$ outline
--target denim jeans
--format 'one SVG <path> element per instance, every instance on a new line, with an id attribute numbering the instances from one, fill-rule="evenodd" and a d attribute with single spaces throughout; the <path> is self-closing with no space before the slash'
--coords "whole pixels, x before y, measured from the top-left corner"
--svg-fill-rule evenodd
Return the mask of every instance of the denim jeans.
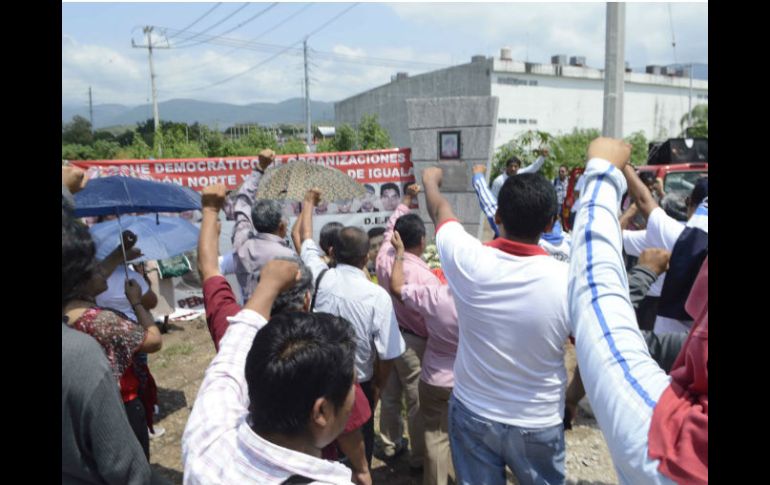
<path id="1" fill-rule="evenodd" d="M 536 484 L 563 484 L 565 480 L 565 446 L 563 424 L 559 424 L 551 427 L 535 429 L 524 428 L 488 420 L 472 412 L 452 395 L 449 402 L 449 433 L 452 456 L 458 484 L 487 485 L 506 485 L 505 465 L 509 466 L 521 485 Z"/>

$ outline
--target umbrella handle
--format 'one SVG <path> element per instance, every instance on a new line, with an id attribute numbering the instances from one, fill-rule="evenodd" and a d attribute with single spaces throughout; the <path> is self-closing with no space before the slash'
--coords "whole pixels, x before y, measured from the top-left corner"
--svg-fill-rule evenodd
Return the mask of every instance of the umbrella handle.
<path id="1" fill-rule="evenodd" d="M 127 266 L 127 261 L 126 250 L 125 248 L 122 234 L 123 232 L 122 226 L 120 222 L 120 216 L 121 215 L 117 214 L 117 219 L 119 227 L 119 234 L 120 244 L 123 256 L 123 267 L 125 276 L 125 280 L 128 281 L 129 278 Z"/>

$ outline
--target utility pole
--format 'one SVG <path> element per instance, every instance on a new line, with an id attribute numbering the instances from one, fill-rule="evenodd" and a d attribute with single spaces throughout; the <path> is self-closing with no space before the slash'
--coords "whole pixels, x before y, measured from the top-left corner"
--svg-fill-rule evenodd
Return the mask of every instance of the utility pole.
<path id="1" fill-rule="evenodd" d="M 691 121 L 692 111 L 692 96 L 693 68 L 693 64 L 691 63 L 688 68 L 689 72 L 689 84 L 688 107 L 688 130 L 692 125 Z M 687 134 L 687 129 L 684 133 Z"/>
<path id="2" fill-rule="evenodd" d="M 154 128 L 156 136 L 159 134 L 159 117 L 157 99 L 157 93 L 155 79 L 154 67 L 152 57 L 153 48 L 157 49 L 160 48 L 169 48 L 165 47 L 153 46 L 152 41 L 151 34 L 153 30 L 152 26 L 147 26 L 143 28 L 143 30 L 147 37 L 147 45 L 136 45 L 132 38 L 132 47 L 137 48 L 148 48 L 150 72 L 152 89 L 153 106 Z M 159 142 L 158 146 L 159 150 L 159 156 L 162 156 L 162 146 Z"/>
<path id="3" fill-rule="evenodd" d="M 625 3 L 608 2 L 606 12 L 605 66 L 604 77 L 604 94 L 602 135 L 607 137 L 622 138 L 624 82 L 625 74 L 624 50 Z"/>
<path id="4" fill-rule="evenodd" d="M 92 99 L 92 90 L 90 85 L 89 87 L 89 110 L 90 118 L 91 128 L 92 134 L 94 131 L 93 110 Z"/>
<path id="5" fill-rule="evenodd" d="M 304 63 L 305 85 L 305 103 L 306 125 L 306 139 L 309 151 L 312 142 L 311 125 L 310 99 L 309 94 L 309 77 L 308 66 L 307 43 L 307 38 L 303 41 Z"/>

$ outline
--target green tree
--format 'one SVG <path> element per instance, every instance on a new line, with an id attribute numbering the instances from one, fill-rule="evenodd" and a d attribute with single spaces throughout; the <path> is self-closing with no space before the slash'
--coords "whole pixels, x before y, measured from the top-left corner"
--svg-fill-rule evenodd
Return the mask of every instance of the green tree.
<path id="1" fill-rule="evenodd" d="M 380 125 L 376 114 L 362 116 L 358 129 L 358 144 L 360 149 L 367 150 L 387 148 L 391 148 L 393 145 L 388 132 Z"/>
<path id="2" fill-rule="evenodd" d="M 648 151 L 648 141 L 645 136 L 643 131 L 637 131 L 626 137 L 625 141 L 632 145 L 631 161 L 633 165 L 645 165 L 647 161 Z"/>
<path id="3" fill-rule="evenodd" d="M 252 153 L 247 153 L 247 155 L 255 154 L 264 149 L 270 149 L 277 150 L 278 148 L 276 139 L 271 131 L 263 129 L 256 129 L 249 132 L 247 136 L 243 137 L 239 140 Z"/>
<path id="4" fill-rule="evenodd" d="M 133 142 L 135 134 L 136 134 L 135 130 L 126 130 L 121 134 L 116 137 L 116 141 L 122 146 L 120 147 L 126 147 L 130 146 Z"/>
<path id="5" fill-rule="evenodd" d="M 494 180 L 498 175 L 504 171 L 507 160 L 514 156 L 521 160 L 525 166 L 535 161 L 543 149 L 547 148 L 552 141 L 553 137 L 549 133 L 541 131 L 528 130 L 500 147 L 495 154 L 493 159 L 490 176 L 490 180 Z M 541 170 L 548 177 L 553 170 L 552 166 L 553 162 L 549 156 Z"/>
<path id="6" fill-rule="evenodd" d="M 330 138 L 328 139 L 324 139 L 319 142 L 316 147 L 316 152 L 319 153 L 333 152 L 337 151 L 336 147 L 334 143 L 334 138 Z"/>
<path id="7" fill-rule="evenodd" d="M 688 127 L 688 114 L 685 114 L 681 119 L 680 124 L 682 127 L 682 135 L 690 137 L 703 137 L 708 138 L 708 104 L 701 104 L 695 106 L 689 114 L 691 115 L 690 125 Z"/>
<path id="8" fill-rule="evenodd" d="M 93 155 L 94 159 L 105 160 L 114 159 L 120 149 L 120 145 L 117 142 L 105 140 L 96 140 L 92 146 L 93 150 Z"/>
<path id="9" fill-rule="evenodd" d="M 108 131 L 103 130 L 99 130 L 94 133 L 93 138 L 94 142 L 97 141 L 101 140 L 110 141 L 117 141 L 116 137 L 111 133 Z"/>
<path id="10" fill-rule="evenodd" d="M 62 126 L 62 144 L 71 144 L 90 145 L 93 141 L 92 125 L 91 125 L 90 121 L 80 116 L 74 116 L 71 122 Z"/>
<path id="11" fill-rule="evenodd" d="M 134 133 L 133 139 L 131 144 L 128 148 L 128 152 L 129 156 L 125 158 L 142 159 L 147 159 L 151 157 L 153 153 L 151 147 L 147 144 L 142 136 L 138 133 Z"/>
<path id="12" fill-rule="evenodd" d="M 290 139 L 284 143 L 284 145 L 280 146 L 277 151 L 278 154 L 301 154 L 307 152 L 307 147 L 305 142 L 297 139 Z M 316 151 L 320 151 L 317 147 Z"/>
<path id="13" fill-rule="evenodd" d="M 87 160 L 94 159 L 93 149 L 91 146 L 78 144 L 62 144 L 62 160 Z"/>
<path id="14" fill-rule="evenodd" d="M 357 135 L 355 130 L 349 124 L 343 124 L 336 129 L 335 136 L 332 142 L 335 149 L 331 151 L 350 151 L 356 149 L 356 141 Z"/>
<path id="15" fill-rule="evenodd" d="M 571 133 L 557 136 L 553 140 L 551 144 L 550 157 L 554 166 L 566 165 L 569 171 L 574 167 L 584 165 L 586 161 L 587 148 L 591 141 L 601 135 L 599 129 L 579 129 L 575 128 Z"/>

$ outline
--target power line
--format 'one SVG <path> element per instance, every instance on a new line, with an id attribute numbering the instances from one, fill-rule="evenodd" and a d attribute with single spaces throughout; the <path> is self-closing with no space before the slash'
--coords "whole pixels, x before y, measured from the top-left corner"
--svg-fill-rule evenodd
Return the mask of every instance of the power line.
<path id="1" fill-rule="evenodd" d="M 210 9 L 200 17 L 183 29 L 176 34 L 170 37 L 174 37 L 186 31 L 208 15 L 214 10 L 220 6 L 221 6 L 222 2 L 220 2 L 216 4 Z"/>
<path id="2" fill-rule="evenodd" d="M 224 22 L 229 19 L 251 4 L 245 2 L 242 6 L 237 9 L 232 13 L 221 20 L 212 25 L 202 32 L 201 34 L 203 34 L 222 24 Z M 198 36 L 194 36 L 184 40 L 189 41 L 193 39 Z M 181 46 L 176 46 L 179 47 Z"/>
<path id="3" fill-rule="evenodd" d="M 251 42 L 256 40 L 280 27 L 304 11 L 313 6 L 313 3 L 308 3 L 297 11 L 293 13 L 269 29 L 248 40 L 247 42 Z M 197 66 L 189 71 L 186 72 L 185 75 L 191 72 L 195 72 L 220 60 L 218 59 Z M 236 47 L 218 56 L 221 58 L 225 57 L 232 53 L 246 47 Z"/>
<path id="4" fill-rule="evenodd" d="M 421 61 L 362 56 L 353 54 L 342 54 L 311 49 L 314 55 L 320 59 L 336 61 L 346 63 L 369 65 L 387 67 L 409 67 L 417 69 L 442 68 L 447 66 L 447 64 Z M 211 43 L 227 45 L 238 44 L 237 49 L 244 49 L 274 53 L 286 53 L 292 51 L 292 53 L 298 55 L 302 54 L 302 49 L 293 47 L 297 45 L 302 41 L 300 41 L 290 46 L 284 46 L 251 42 L 234 39 L 220 38 Z M 197 66 L 190 71 L 175 71 L 166 75 L 187 76 L 190 72 L 219 61 L 211 61 L 203 65 Z M 163 27 L 155 27 L 159 29 L 163 29 Z"/>
<path id="5" fill-rule="evenodd" d="M 214 39 L 220 38 L 229 33 L 251 22 L 267 12 L 278 5 L 278 2 L 276 2 L 271 4 L 266 8 L 262 10 L 245 21 L 228 30 L 221 33 L 213 38 Z M 213 39 L 209 39 L 185 45 L 177 46 L 179 48 L 187 48 L 192 47 L 204 43 L 209 42 Z M 184 42 L 188 39 L 181 41 Z"/>
<path id="6" fill-rule="evenodd" d="M 274 55 L 268 58 L 244 71 L 214 83 L 196 89 L 192 89 L 189 91 L 196 91 L 216 86 L 224 83 L 253 71 L 276 58 L 280 55 L 292 49 L 297 45 L 305 41 L 311 36 L 319 32 L 353 8 L 359 4 L 355 3 L 338 14 L 310 33 L 303 37 L 303 40 L 298 41 L 282 50 Z"/>
<path id="7" fill-rule="evenodd" d="M 676 48 L 676 44 L 675 40 L 674 31 L 673 18 L 671 9 L 671 5 L 669 2 L 668 7 L 669 15 L 672 37 L 672 45 L 674 61 L 675 65 L 677 63 Z"/>
<path id="8" fill-rule="evenodd" d="M 306 35 L 304 38 L 306 40 L 311 36 L 319 32 L 353 8 L 360 4 L 359 3 L 355 3 L 349 7 L 328 21 L 312 32 Z"/>

